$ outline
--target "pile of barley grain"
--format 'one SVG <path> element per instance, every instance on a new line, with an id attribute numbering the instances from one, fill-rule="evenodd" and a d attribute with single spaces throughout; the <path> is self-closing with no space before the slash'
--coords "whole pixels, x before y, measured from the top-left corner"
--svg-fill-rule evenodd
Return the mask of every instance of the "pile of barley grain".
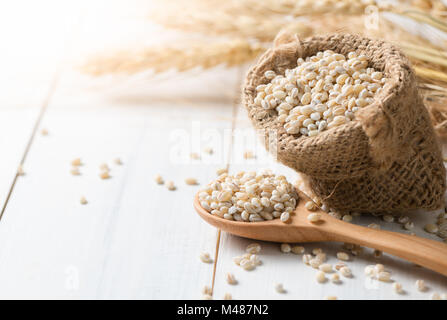
<path id="1" fill-rule="evenodd" d="M 199 198 L 202 207 L 212 214 L 230 220 L 252 222 L 256 222 L 278 218 L 284 222 L 288 221 L 297 204 L 298 196 L 293 186 L 281 175 L 277 176 L 270 172 L 266 172 L 258 174 L 255 172 L 240 172 L 235 175 L 229 175 L 225 173 L 221 175 L 204 189 L 199 192 Z"/>
<path id="2" fill-rule="evenodd" d="M 382 73 L 368 67 L 367 57 L 363 55 L 357 56 L 356 52 L 351 52 L 346 56 L 327 50 L 305 59 L 299 58 L 297 62 L 297 67 L 293 69 L 287 69 L 284 75 L 278 75 L 272 70 L 265 71 L 265 77 L 271 81 L 267 84 L 259 85 L 257 89 L 257 95 L 255 103 L 267 110 L 274 109 L 278 112 L 278 120 L 283 123 L 287 133 L 314 136 L 328 128 L 336 127 L 354 119 L 355 112 L 373 102 L 374 96 L 380 93 L 386 80 Z"/>

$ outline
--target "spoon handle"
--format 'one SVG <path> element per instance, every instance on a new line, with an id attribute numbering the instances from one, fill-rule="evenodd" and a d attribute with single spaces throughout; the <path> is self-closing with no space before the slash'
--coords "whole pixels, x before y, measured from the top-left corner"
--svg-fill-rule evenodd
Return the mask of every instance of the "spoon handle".
<path id="1" fill-rule="evenodd" d="M 331 219 L 330 223 L 323 227 L 329 240 L 345 242 L 356 244 L 369 247 L 380 250 L 399 257 L 447 276 L 447 245 L 441 242 L 399 233 L 358 226 L 337 220 L 336 222 Z"/>

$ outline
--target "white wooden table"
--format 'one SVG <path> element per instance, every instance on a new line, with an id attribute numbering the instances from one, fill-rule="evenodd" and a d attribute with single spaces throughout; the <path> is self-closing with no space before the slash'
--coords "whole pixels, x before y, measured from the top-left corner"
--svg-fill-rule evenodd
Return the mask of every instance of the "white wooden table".
<path id="1" fill-rule="evenodd" d="M 79 74 L 74 65 L 87 53 L 109 45 L 135 45 L 154 41 L 157 30 L 146 21 L 130 19 L 128 13 L 143 5 L 124 2 L 95 3 L 87 13 L 80 2 L 69 7 L 58 2 L 47 1 L 57 14 L 48 16 L 44 5 L 29 9 L 26 20 L 33 28 L 16 29 L 22 21 L 7 20 L 17 32 L 12 36 L 1 27 L 8 44 L 7 50 L 1 53 L 0 144 L 2 151 L 0 170 L 0 206 L 2 213 L 0 224 L 0 298 L 102 299 L 106 298 L 143 299 L 200 299 L 203 285 L 214 286 L 214 299 L 221 299 L 227 291 L 236 299 L 320 299 L 333 294 L 340 299 L 429 299 L 433 292 L 447 293 L 447 278 L 387 255 L 375 260 L 370 249 L 349 263 L 354 275 L 353 279 L 343 279 L 341 284 L 316 284 L 314 270 L 303 263 L 300 256 L 281 253 L 277 244 L 262 243 L 261 265 L 249 273 L 232 263 L 232 258 L 243 253 L 250 241 L 219 232 L 199 219 L 192 208 L 192 198 L 201 186 L 188 186 L 183 182 L 185 177 L 196 177 L 202 186 L 215 177 L 216 168 L 228 166 L 231 172 L 269 167 L 295 181 L 296 173 L 272 161 L 257 141 L 244 110 L 236 103 L 238 82 L 245 68 L 226 69 L 222 66 L 203 72 L 196 70 L 180 76 L 171 77 L 167 75 L 154 77 L 144 74 L 129 78 L 109 78 L 93 80 Z M 393 279 L 403 284 L 405 295 L 394 294 L 391 284 L 368 280 L 363 273 L 364 266 L 381 262 L 393 273 Z M 418 236 L 431 237 L 421 229 L 426 223 L 432 221 L 437 213 L 412 214 Z M 304 245 L 307 251 L 319 247 L 328 253 L 330 263 L 336 263 L 335 253 L 340 250 L 340 244 L 318 243 Z M 400 225 L 381 221 L 373 216 L 354 219 L 359 224 L 379 223 L 385 229 L 403 232 Z M 179 189 L 171 191 L 154 183 L 154 174 L 161 174 L 165 180 L 173 180 Z M 70 162 L 78 156 L 83 162 L 80 176 L 70 175 Z M 111 167 L 111 179 L 99 179 L 99 165 L 105 162 Z M 23 11 L 18 7 L 0 11 L 0 22 Z M 414 285 L 415 279 L 424 279 L 429 287 L 428 292 L 418 292 Z M 213 255 L 214 264 L 203 264 L 198 257 L 203 250 Z M 234 286 L 227 285 L 225 278 L 227 272 L 234 273 L 239 283 Z M 241 154 L 247 150 L 255 151 L 256 160 L 244 160 Z M 279 294 L 273 289 L 276 282 L 283 283 L 287 293 Z M 188 155 L 194 151 L 202 153 L 202 160 L 191 160 Z M 211 145 L 215 152 L 210 156 L 201 151 Z M 20 163 L 24 169 L 25 176 L 15 174 Z M 88 205 L 80 205 L 80 196 L 87 197 Z M 120 167 L 112 161 L 119 157 L 124 162 Z M 46 137 L 39 132 L 44 128 L 50 132 Z M 27 39 L 28 43 L 18 43 L 17 37 Z M 38 23 L 45 13 L 47 23 Z M 100 14 L 109 9 L 112 14 Z"/>

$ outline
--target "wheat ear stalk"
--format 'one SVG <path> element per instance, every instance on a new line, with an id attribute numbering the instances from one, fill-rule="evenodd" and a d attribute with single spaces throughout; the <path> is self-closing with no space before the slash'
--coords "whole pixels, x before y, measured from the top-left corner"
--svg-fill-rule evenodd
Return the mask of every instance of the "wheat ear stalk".
<path id="1" fill-rule="evenodd" d="M 251 61 L 266 49 L 260 46 L 252 44 L 245 40 L 230 40 L 216 43 L 211 43 L 207 42 L 192 44 L 182 47 L 152 47 L 136 51 L 123 51 L 93 58 L 81 67 L 81 71 L 88 74 L 98 76 L 113 73 L 134 74 L 142 71 L 151 70 L 156 73 L 161 73 L 171 69 L 175 69 L 180 72 L 186 71 L 198 67 L 208 69 L 221 64 L 225 64 L 229 67 L 242 64 Z"/>

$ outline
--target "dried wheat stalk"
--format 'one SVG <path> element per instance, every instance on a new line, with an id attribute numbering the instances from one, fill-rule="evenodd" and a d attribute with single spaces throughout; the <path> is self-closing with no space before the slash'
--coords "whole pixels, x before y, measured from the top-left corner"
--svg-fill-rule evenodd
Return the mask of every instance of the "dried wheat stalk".
<path id="1" fill-rule="evenodd" d="M 251 61 L 266 49 L 258 45 L 252 44 L 245 40 L 231 40 L 213 43 L 206 42 L 193 44 L 187 46 L 171 47 L 167 46 L 151 47 L 146 49 L 135 51 L 123 51 L 114 53 L 107 56 L 99 56 L 88 61 L 81 69 L 84 73 L 97 76 L 112 73 L 117 73 L 132 74 L 147 70 L 152 70 L 156 73 L 164 72 L 174 68 L 180 72 L 189 70 L 196 67 L 201 67 L 207 69 L 221 64 L 225 64 L 229 67 L 242 64 Z"/>

